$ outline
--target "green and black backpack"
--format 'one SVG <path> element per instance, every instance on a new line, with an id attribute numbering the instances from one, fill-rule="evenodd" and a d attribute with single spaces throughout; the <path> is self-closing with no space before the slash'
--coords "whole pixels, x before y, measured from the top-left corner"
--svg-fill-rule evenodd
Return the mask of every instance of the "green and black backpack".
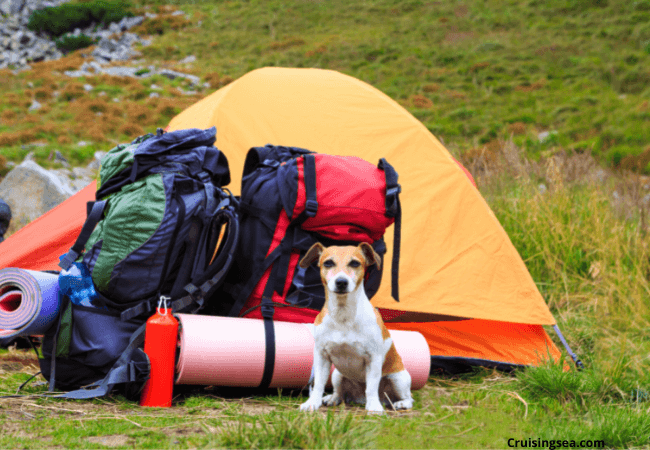
<path id="1" fill-rule="evenodd" d="M 58 322 L 44 337 L 41 369 L 51 388 L 68 390 L 95 383 L 95 389 L 76 392 L 73 399 L 103 395 L 116 383 L 131 382 L 139 384 L 148 377 L 148 361 L 141 348 L 144 336 L 144 322 L 153 313 L 160 298 L 169 298 L 173 311 L 196 312 L 220 285 L 231 264 L 238 239 L 237 200 L 223 187 L 231 181 L 226 156 L 215 147 L 216 128 L 206 130 L 190 129 L 146 135 L 112 149 L 102 160 L 96 200 L 88 204 L 88 217 L 74 246 L 61 260 L 62 271 L 60 278 L 61 311 Z"/>

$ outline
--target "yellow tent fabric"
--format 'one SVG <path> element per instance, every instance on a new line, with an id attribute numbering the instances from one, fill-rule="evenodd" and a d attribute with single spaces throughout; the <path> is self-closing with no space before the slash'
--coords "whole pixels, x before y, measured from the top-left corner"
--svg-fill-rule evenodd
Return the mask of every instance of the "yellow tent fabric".
<path id="1" fill-rule="evenodd" d="M 519 255 L 488 205 L 442 144 L 414 117 L 389 97 L 366 83 L 335 71 L 316 69 L 264 68 L 249 73 L 193 105 L 172 120 L 168 130 L 217 127 L 217 146 L 227 155 L 232 175 L 231 190 L 238 195 L 245 157 L 249 148 L 268 144 L 303 147 L 321 153 L 357 156 L 375 164 L 384 156 L 397 170 L 402 188 L 402 246 L 400 264 L 400 303 L 395 302 L 390 295 L 390 270 L 384 270 L 381 288 L 373 299 L 373 305 L 382 308 L 522 324 L 553 325 L 555 321 Z M 393 233 L 390 228 L 385 235 L 388 251 L 384 261 L 391 261 Z"/>

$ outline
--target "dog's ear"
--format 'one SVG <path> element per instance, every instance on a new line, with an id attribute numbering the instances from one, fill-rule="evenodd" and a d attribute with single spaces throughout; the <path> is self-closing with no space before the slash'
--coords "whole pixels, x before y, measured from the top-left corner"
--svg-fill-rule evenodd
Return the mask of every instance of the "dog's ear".
<path id="1" fill-rule="evenodd" d="M 306 268 L 310 266 L 313 262 L 319 259 L 325 247 L 321 243 L 317 242 L 310 248 L 306 254 L 299 263 L 301 268 Z"/>
<path id="2" fill-rule="evenodd" d="M 363 254 L 366 260 L 368 266 L 375 264 L 377 265 L 377 269 L 380 270 L 381 268 L 381 258 L 375 251 L 370 244 L 366 243 L 367 242 L 362 242 L 359 247 Z"/>

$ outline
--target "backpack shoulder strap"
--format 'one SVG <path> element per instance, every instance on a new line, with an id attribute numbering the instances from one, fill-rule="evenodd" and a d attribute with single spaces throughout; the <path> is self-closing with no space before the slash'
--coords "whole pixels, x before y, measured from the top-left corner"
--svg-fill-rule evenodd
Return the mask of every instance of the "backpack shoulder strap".
<path id="1" fill-rule="evenodd" d="M 72 264 L 82 253 L 86 244 L 97 224 L 101 219 L 106 205 L 106 201 L 87 202 L 87 218 L 77 239 L 73 246 L 61 260 L 59 266 L 64 270 L 68 270 Z"/>
<path id="2" fill-rule="evenodd" d="M 392 274 L 391 285 L 392 285 L 391 294 L 394 299 L 399 302 L 399 288 L 398 284 L 399 276 L 399 261 L 401 245 L 401 206 L 399 198 L 401 187 L 398 183 L 398 175 L 394 168 L 382 157 L 378 164 L 378 168 L 384 171 L 386 180 L 386 216 L 395 218 L 394 231 L 392 269 L 391 276 Z"/>

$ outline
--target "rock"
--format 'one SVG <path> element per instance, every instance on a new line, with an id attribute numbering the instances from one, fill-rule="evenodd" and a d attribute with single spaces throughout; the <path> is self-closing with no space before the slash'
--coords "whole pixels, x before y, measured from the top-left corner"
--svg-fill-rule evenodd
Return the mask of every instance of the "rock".
<path id="1" fill-rule="evenodd" d="M 36 0 L 0 0 L 0 68 L 12 67 L 17 70 L 27 68 L 29 62 L 57 59 L 64 55 L 56 48 L 56 44 L 45 36 L 41 37 L 27 28 L 28 21 L 32 12 L 46 7 L 55 6 L 65 3 L 70 0 L 54 0 L 50 1 Z M 71 35 L 76 36 L 84 34 L 94 39 L 99 39 L 101 44 L 104 40 L 104 48 L 95 56 L 100 62 L 108 61 L 125 60 L 139 54 L 130 47 L 138 42 L 146 46 L 149 42 L 131 33 L 124 33 L 131 28 L 142 23 L 145 17 L 125 17 L 117 23 L 111 23 L 107 27 L 98 29 L 95 24 L 83 29 L 76 28 Z M 122 33 L 126 34 L 111 40 L 110 37 L 118 35 Z M 82 76 L 77 72 L 71 72 L 71 76 Z"/>
<path id="2" fill-rule="evenodd" d="M 9 172 L 0 184 L 0 197 L 8 203 L 12 210 L 15 218 L 23 218 L 30 221 L 35 219 L 56 206 L 74 194 L 75 190 L 69 184 L 64 182 L 59 176 L 43 168 L 32 160 L 27 159 Z"/>
<path id="3" fill-rule="evenodd" d="M 550 136 L 557 135 L 557 131 L 546 131 L 538 134 L 538 139 L 540 143 L 542 143 L 546 141 Z"/>
<path id="4" fill-rule="evenodd" d="M 0 12 L 3 16 L 7 16 L 11 14 L 11 0 L 0 0 Z"/>
<path id="5" fill-rule="evenodd" d="M 136 67 L 110 67 L 102 69 L 102 73 L 107 75 L 125 77 L 130 77 L 137 78 L 137 73 L 140 69 Z"/>
<path id="6" fill-rule="evenodd" d="M 30 111 L 34 111 L 40 109 L 42 106 L 42 104 L 35 100 L 33 100 L 31 106 L 27 109 Z"/>
<path id="7" fill-rule="evenodd" d="M 57 151 L 56 149 L 55 154 L 54 161 L 57 162 L 61 163 L 64 165 L 70 166 L 67 160 L 58 149 Z"/>
<path id="8" fill-rule="evenodd" d="M 177 78 L 183 78 L 189 80 L 192 85 L 198 85 L 200 81 L 199 77 L 175 71 L 168 69 L 163 69 L 157 72 L 159 74 L 173 80 Z"/>
<path id="9" fill-rule="evenodd" d="M 196 56 L 192 55 L 191 55 L 187 57 L 178 62 L 178 64 L 187 64 L 195 62 L 197 60 Z"/>
<path id="10" fill-rule="evenodd" d="M 19 14 L 23 8 L 25 4 L 25 0 L 11 0 L 10 3 L 10 14 L 12 15 Z"/>
<path id="11" fill-rule="evenodd" d="M 95 171 L 100 169 L 101 163 L 102 158 L 107 154 L 107 152 L 101 151 L 96 151 L 94 155 L 94 159 L 90 162 L 86 168 L 87 169 L 91 171 Z"/>

